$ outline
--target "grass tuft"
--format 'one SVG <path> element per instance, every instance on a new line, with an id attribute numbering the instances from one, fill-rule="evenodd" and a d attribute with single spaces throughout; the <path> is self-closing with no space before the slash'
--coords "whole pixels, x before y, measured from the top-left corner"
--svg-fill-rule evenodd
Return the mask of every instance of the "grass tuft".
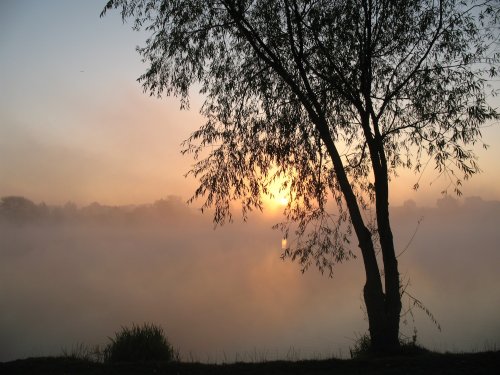
<path id="1" fill-rule="evenodd" d="M 153 324 L 144 323 L 142 326 L 134 325 L 131 328 L 125 327 L 115 334 L 115 338 L 110 338 L 111 342 L 107 346 L 104 351 L 104 361 L 107 363 L 130 362 L 146 362 L 155 361 L 170 362 L 178 359 L 178 355 L 168 341 L 162 328 Z"/>
<path id="2" fill-rule="evenodd" d="M 103 350 L 98 345 L 90 346 L 80 342 L 72 346 L 70 349 L 64 348 L 62 350 L 61 358 L 78 361 L 96 362 L 103 362 L 104 358 Z"/>
<path id="3" fill-rule="evenodd" d="M 350 354 L 352 359 L 366 358 L 375 356 L 372 350 L 370 337 L 368 333 L 358 336 L 355 341 L 353 346 L 350 349 Z M 417 343 L 417 334 L 415 330 L 413 335 L 410 340 L 406 339 L 400 339 L 400 346 L 398 352 L 394 355 L 409 356 L 414 356 L 418 355 L 427 354 L 431 352 Z"/>

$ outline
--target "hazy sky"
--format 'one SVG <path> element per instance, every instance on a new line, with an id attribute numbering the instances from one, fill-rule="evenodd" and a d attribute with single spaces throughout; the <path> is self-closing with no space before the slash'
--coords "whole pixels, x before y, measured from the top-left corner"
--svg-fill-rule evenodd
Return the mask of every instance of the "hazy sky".
<path id="1" fill-rule="evenodd" d="M 190 112 L 179 111 L 179 102 L 174 98 L 159 100 L 144 94 L 136 78 L 146 70 L 134 48 L 146 38 L 145 34 L 132 31 L 129 23 L 123 25 L 118 12 L 111 11 L 102 20 L 98 16 L 106 1 L 102 0 L 2 0 L 0 8 L 0 196 L 15 194 L 50 203 L 61 203 L 71 200 L 81 204 L 97 201 L 109 204 L 119 204 L 147 202 L 172 194 L 188 199 L 195 186 L 195 180 L 182 177 L 192 163 L 190 156 L 182 157 L 180 143 L 204 121 L 198 113 L 202 100 L 193 90 Z M 479 195 L 486 199 L 500 199 L 500 126 L 484 130 L 486 143 L 491 145 L 490 151 L 479 153 L 484 174 L 476 177 L 463 188 L 465 196 Z M 434 177 L 430 169 L 421 182 L 422 189 L 417 193 L 411 191 L 417 177 L 406 173 L 393 184 L 392 203 L 400 203 L 410 198 L 421 202 L 434 203 L 445 183 L 439 180 L 429 187 Z"/>
<path id="2" fill-rule="evenodd" d="M 53 203 L 71 200 L 81 203 L 96 201 L 111 203 L 133 203 L 150 201 L 172 193 L 186 195 L 193 185 L 183 177 L 192 160 L 180 156 L 180 142 L 202 123 L 197 110 L 201 103 L 194 98 L 192 112 L 180 112 L 178 102 L 174 99 L 161 101 L 143 94 L 140 84 L 134 80 L 145 70 L 134 47 L 141 43 L 145 36 L 130 29 L 129 25 L 123 25 L 118 14 L 112 11 L 102 20 L 99 15 L 105 1 L 16 1 L 0 2 L 0 196 L 16 194 Z"/>

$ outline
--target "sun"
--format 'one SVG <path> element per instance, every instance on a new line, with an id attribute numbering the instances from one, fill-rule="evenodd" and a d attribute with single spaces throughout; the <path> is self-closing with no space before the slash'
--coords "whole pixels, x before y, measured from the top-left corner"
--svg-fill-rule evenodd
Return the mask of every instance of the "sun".
<path id="1" fill-rule="evenodd" d="M 284 177 L 273 180 L 268 187 L 268 192 L 264 199 L 267 207 L 273 210 L 281 209 L 288 205 L 290 201 L 290 191 L 289 187 L 284 187 L 285 178 Z"/>
<path id="2" fill-rule="evenodd" d="M 286 206 L 287 205 L 289 200 L 288 199 L 288 198 L 284 196 L 280 196 L 280 197 L 275 198 L 275 200 L 278 204 L 282 206 Z"/>

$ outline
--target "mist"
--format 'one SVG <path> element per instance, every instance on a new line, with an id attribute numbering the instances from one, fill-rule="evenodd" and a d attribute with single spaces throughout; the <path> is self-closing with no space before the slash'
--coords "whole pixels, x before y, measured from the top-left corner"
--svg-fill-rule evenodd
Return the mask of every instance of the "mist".
<path id="1" fill-rule="evenodd" d="M 179 197 L 169 197 L 151 204 L 113 207 L 94 204 L 79 208 L 72 204 L 53 208 L 26 200 L 8 209 L 4 198 L 0 219 L 0 296 L 2 303 L 0 318 L 0 362 L 32 356 L 57 355 L 79 343 L 105 345 L 120 327 L 149 322 L 162 325 L 173 347 L 178 348 L 183 359 L 203 362 L 284 358 L 292 353 L 301 358 L 347 356 L 355 338 L 367 331 L 361 292 L 364 281 L 362 261 L 360 257 L 335 267 L 332 279 L 312 268 L 302 275 L 299 264 L 281 260 L 281 233 L 270 228 L 281 219 L 279 215 L 253 214 L 245 224 L 240 221 L 214 229 L 211 216 L 184 204 Z M 416 326 L 418 341 L 428 348 L 441 351 L 464 351 L 489 349 L 500 343 L 499 243 L 500 202 L 469 198 L 458 201 L 445 196 L 433 207 L 419 207 L 412 200 L 392 209 L 391 216 L 401 275 L 409 294 L 424 303 L 440 324 L 442 331 L 406 296 L 403 309 L 413 306 L 403 318 L 402 331 L 411 337 Z"/>

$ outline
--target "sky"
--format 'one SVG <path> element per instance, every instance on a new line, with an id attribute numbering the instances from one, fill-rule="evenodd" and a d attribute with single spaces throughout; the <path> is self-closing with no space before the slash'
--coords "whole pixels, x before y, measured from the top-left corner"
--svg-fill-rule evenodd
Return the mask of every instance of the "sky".
<path id="1" fill-rule="evenodd" d="M 126 204 L 150 202 L 169 195 L 178 195 L 187 200 L 196 187 L 195 179 L 183 177 L 194 161 L 188 156 L 181 156 L 181 142 L 204 122 L 198 111 L 203 101 L 202 97 L 192 90 L 190 111 L 181 111 L 177 98 L 154 99 L 144 92 L 136 80 L 146 69 L 134 47 L 146 40 L 147 34 L 131 30 L 130 24 L 123 24 L 119 12 L 111 11 L 102 19 L 98 17 L 105 1 L 2 0 L 0 7 L 0 196 L 20 195 L 50 204 L 59 204 L 69 201 L 86 204 L 96 201 L 107 204 Z M 462 188 L 465 196 L 479 195 L 487 199 L 500 199 L 500 125 L 484 129 L 484 141 L 492 147 L 487 151 L 477 150 L 483 173 L 475 177 Z M 409 199 L 433 205 L 447 182 L 434 180 L 433 169 L 429 169 L 420 181 L 421 188 L 417 193 L 411 189 L 419 177 L 404 171 L 392 184 L 391 202 L 398 205 Z"/>
<path id="2" fill-rule="evenodd" d="M 307 355 L 346 354 L 353 339 L 366 330 L 361 301 L 362 273 L 359 259 L 340 266 L 332 280 L 312 270 L 302 275 L 297 264 L 280 261 L 281 235 L 269 228 L 280 219 L 275 213 L 255 217 L 245 225 L 239 223 L 214 230 L 210 218 L 183 204 L 196 189 L 196 180 L 183 177 L 194 161 L 181 154 L 181 142 L 204 122 L 198 111 L 204 99 L 193 91 L 190 111 L 181 111 L 177 98 L 153 98 L 144 93 L 136 79 L 146 69 L 135 49 L 148 35 L 133 31 L 114 11 L 99 19 L 104 0 L 1 0 L 0 5 L 0 196 L 19 195 L 55 206 L 74 201 L 81 207 L 96 201 L 106 205 L 144 204 L 175 195 L 182 214 L 168 212 L 169 222 L 152 226 L 147 221 L 134 227 L 113 223 L 60 224 L 48 223 L 13 226 L 0 222 L 0 298 L 4 307 L 0 315 L 0 361 L 35 355 L 55 354 L 78 343 L 101 344 L 121 326 L 146 321 L 160 322 L 186 358 L 208 361 L 239 355 L 251 359 L 255 349 L 272 360 L 275 354 L 285 358 L 291 347 Z M 491 148 L 477 151 L 483 173 L 463 185 L 465 199 L 450 207 L 440 195 L 444 182 L 435 181 L 431 170 L 423 176 L 418 193 L 411 189 L 418 177 L 404 171 L 391 185 L 397 248 L 403 249 L 418 226 L 417 234 L 402 262 L 402 273 L 411 281 L 412 291 L 431 308 L 444 328 L 440 334 L 421 313 L 417 318 L 419 336 L 427 346 L 441 350 L 481 350 L 500 341 L 500 329 L 497 318 L 500 307 L 498 264 L 500 180 L 500 125 L 484 128 L 484 140 Z"/>
<path id="3" fill-rule="evenodd" d="M 180 143 L 203 122 L 197 110 L 181 112 L 176 99 L 159 100 L 145 95 L 136 79 L 145 69 L 134 48 L 145 39 L 145 34 L 132 31 L 129 25 L 123 25 L 117 12 L 110 12 L 103 20 L 98 17 L 105 1 L 1 1 L 0 6 L 0 104 L 0 196 L 21 195 L 54 204 L 70 200 L 83 204 L 97 201 L 109 204 L 144 203 L 172 194 L 187 195 L 195 184 L 183 178 L 193 161 L 180 156 Z M 193 97 L 193 108 L 199 108 L 202 102 Z"/>

